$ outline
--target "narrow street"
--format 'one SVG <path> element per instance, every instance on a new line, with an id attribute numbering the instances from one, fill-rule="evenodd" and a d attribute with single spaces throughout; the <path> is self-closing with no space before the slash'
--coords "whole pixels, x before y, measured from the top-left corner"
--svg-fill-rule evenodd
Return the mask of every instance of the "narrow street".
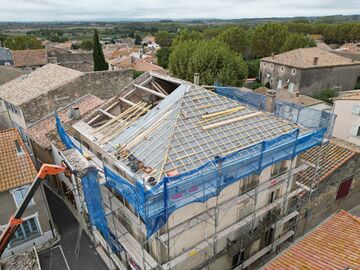
<path id="1" fill-rule="evenodd" d="M 88 236 L 83 231 L 82 236 L 79 257 L 78 259 L 75 254 L 75 249 L 79 227 L 79 225 L 76 219 L 63 201 L 44 185 L 44 188 L 54 222 L 58 229 L 62 239 L 52 248 L 39 254 L 40 261 L 42 270 L 63 270 L 67 269 L 76 270 L 107 270 L 108 268 L 97 253 Z"/>

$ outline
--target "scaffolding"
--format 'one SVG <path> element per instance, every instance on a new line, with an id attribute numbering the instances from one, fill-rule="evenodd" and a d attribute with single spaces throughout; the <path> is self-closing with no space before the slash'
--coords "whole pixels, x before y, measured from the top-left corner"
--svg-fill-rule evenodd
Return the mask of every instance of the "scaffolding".
<path id="1" fill-rule="evenodd" d="M 181 96 L 180 103 L 177 99 L 163 102 L 168 110 L 153 110 L 141 117 L 150 107 L 143 103 L 134 104 L 118 116 L 108 116 L 112 119 L 91 132 L 95 136 L 98 144 L 107 144 L 105 155 L 107 161 L 112 156 L 122 163 L 132 155 L 142 157 L 148 169 L 150 163 L 155 183 L 149 183 L 139 176 L 122 166 L 114 168 L 109 162 L 104 162 L 103 167 L 105 182 L 104 186 L 109 189 L 107 204 L 111 212 L 116 212 L 119 208 L 113 209 L 113 196 L 119 195 L 124 203 L 131 207 L 137 215 L 139 231 L 146 233 L 146 239 L 139 239 L 142 251 L 142 269 L 162 268 L 171 270 L 172 262 L 170 252 L 170 239 L 175 236 L 176 230 L 170 230 L 168 226 L 168 217 L 177 210 L 194 202 L 206 202 L 211 198 L 215 198 L 215 205 L 208 209 L 200 216 L 191 218 L 185 228 L 197 222 L 205 221 L 214 225 L 214 233 L 204 237 L 204 243 L 197 245 L 197 252 L 206 252 L 208 259 L 206 266 L 224 251 L 218 245 L 219 237 L 246 227 L 250 233 L 245 236 L 254 240 L 256 220 L 270 211 L 281 206 L 282 212 L 276 213 L 275 229 L 279 221 L 288 216 L 288 200 L 298 194 L 298 190 L 292 191 L 290 186 L 292 175 L 299 171 L 293 163 L 296 156 L 314 146 L 321 145 L 324 135 L 328 134 L 333 120 L 330 113 L 323 112 L 314 121 L 309 114 L 314 112 L 293 106 L 290 114 L 290 104 L 277 102 L 275 115 L 301 125 L 299 127 L 284 121 L 274 121 L 272 115 L 256 111 L 250 107 L 264 109 L 264 98 L 254 95 L 244 94 L 237 89 L 217 87 L 215 91 L 219 94 L 237 100 L 233 101 L 217 97 L 194 86 L 187 86 L 177 90 Z M 219 204 L 219 194 L 227 187 L 254 174 L 259 175 L 266 168 L 282 160 L 290 160 L 290 166 L 286 175 L 282 173 L 261 185 L 257 182 L 255 186 L 240 195 L 254 201 L 252 213 L 227 229 L 219 232 L 219 207 L 224 207 L 224 203 Z M 93 217 L 92 223 L 98 227 L 104 236 L 111 235 L 107 240 L 110 246 L 114 246 L 114 241 L 128 241 L 123 236 L 129 233 L 120 222 L 104 218 L 104 214 L 92 211 L 90 206 L 89 214 Z M 276 200 L 263 209 L 256 209 L 258 194 L 272 185 L 279 185 L 286 182 L 286 191 L 284 196 Z M 167 260 L 162 266 L 149 255 L 147 244 L 150 239 L 154 239 L 167 248 Z M 57 122 L 60 137 L 69 148 L 80 148 L 76 146 Z M 160 154 L 149 156 L 152 151 L 160 146 L 155 142 L 161 138 L 165 142 L 174 142 L 171 146 L 161 150 Z M 194 120 L 188 120 L 195 109 L 201 117 Z M 241 137 L 233 131 L 243 127 L 245 135 Z M 215 136 L 218 140 L 212 145 L 205 141 Z M 159 88 L 152 80 L 146 79 L 153 87 L 152 92 Z M 160 235 L 159 230 L 167 223 L 165 234 Z M 212 132 L 216 127 L 221 129 L 222 136 Z M 217 105 L 216 110 L 208 110 L 215 101 Z M 206 246 L 212 246 L 211 255 L 206 250 Z M 136 89 L 147 88 L 143 86 L 135 85 Z M 85 198 L 88 204 L 93 204 L 90 199 Z M 199 128 L 204 135 L 199 138 Z M 259 132 L 263 132 L 263 137 L 258 137 Z M 185 156 L 181 152 L 193 154 Z M 246 266 L 243 261 L 240 269 Z M 90 194 L 102 199 L 100 195 Z M 138 128 L 134 127 L 133 123 L 138 124 Z M 205 101 L 199 105 L 198 100 Z M 236 102 L 241 101 L 245 106 Z M 103 208 L 96 202 L 97 207 Z M 187 149 L 181 145 L 188 145 Z M 174 133 L 167 134 L 168 130 Z"/>

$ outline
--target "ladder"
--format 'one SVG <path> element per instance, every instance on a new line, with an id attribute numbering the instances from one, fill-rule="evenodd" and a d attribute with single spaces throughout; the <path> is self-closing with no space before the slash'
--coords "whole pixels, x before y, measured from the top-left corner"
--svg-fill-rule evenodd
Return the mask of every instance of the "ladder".
<path id="1" fill-rule="evenodd" d="M 83 226 L 82 228 L 81 224 L 79 224 L 79 229 L 76 243 L 75 250 L 75 252 L 74 250 L 77 260 L 79 257 L 81 243 L 81 239 L 83 230 Z"/>

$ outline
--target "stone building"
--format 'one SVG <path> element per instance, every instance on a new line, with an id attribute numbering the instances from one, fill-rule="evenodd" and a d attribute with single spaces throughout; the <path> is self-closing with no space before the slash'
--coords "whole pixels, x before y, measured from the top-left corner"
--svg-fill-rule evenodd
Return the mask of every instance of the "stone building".
<path id="1" fill-rule="evenodd" d="M 25 146 L 18 131 L 15 129 L 0 131 L 0 147 L 1 151 L 0 160 L 0 199 L 1 203 L 0 212 L 0 229 L 3 230 L 7 224 L 10 217 L 21 203 L 29 188 L 29 186 L 35 178 L 37 174 L 35 167 Z M 42 186 L 40 186 L 31 201 L 22 218 L 23 222 L 18 228 L 13 237 L 8 247 L 5 251 L 4 256 L 11 255 L 12 252 L 16 253 L 29 248 L 35 245 L 39 248 L 47 243 L 51 240 L 56 240 L 57 236 L 57 232 L 54 228 L 52 220 Z"/>
<path id="2" fill-rule="evenodd" d="M 14 50 L 13 52 L 13 56 L 14 66 L 21 69 L 31 70 L 35 70 L 35 69 L 45 65 L 48 63 L 47 54 L 46 49 L 33 49 L 31 50 Z"/>
<path id="3" fill-rule="evenodd" d="M 299 220 L 297 228 L 297 236 L 301 236 L 316 226 L 325 219 L 340 209 L 349 210 L 359 204 L 360 190 L 360 147 L 339 139 L 333 138 L 329 143 L 319 147 L 314 147 L 300 156 L 309 167 L 298 175 L 297 182 L 298 186 L 300 186 L 305 190 L 298 196 L 302 206 L 299 216 Z M 314 169 L 317 163 L 318 170 Z"/>
<path id="4" fill-rule="evenodd" d="M 263 58 L 260 61 L 261 82 L 264 84 L 269 84 L 272 89 L 286 89 L 290 92 L 294 93 L 299 92 L 303 94 L 312 96 L 323 89 L 333 88 L 345 91 L 354 89 L 357 79 L 360 75 L 360 62 L 349 59 L 318 48 L 301 48 L 281 54 Z"/>

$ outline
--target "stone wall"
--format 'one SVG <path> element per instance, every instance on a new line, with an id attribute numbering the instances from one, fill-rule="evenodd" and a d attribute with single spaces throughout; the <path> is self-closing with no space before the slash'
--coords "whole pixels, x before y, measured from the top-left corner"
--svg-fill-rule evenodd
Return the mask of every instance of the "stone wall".
<path id="1" fill-rule="evenodd" d="M 77 70 L 83 72 L 92 72 L 94 69 L 93 62 L 74 62 L 72 63 L 58 63 L 58 65 L 72 69 Z"/>
<path id="2" fill-rule="evenodd" d="M 312 193 L 310 202 L 308 202 L 308 193 L 303 199 L 303 204 L 300 212 L 296 235 L 299 237 L 313 228 L 339 209 L 349 210 L 359 204 L 360 192 L 360 154 L 358 153 L 345 164 L 339 168 L 322 182 L 319 186 L 317 190 Z M 343 198 L 336 200 L 336 197 L 339 186 L 343 181 L 353 177 L 351 188 L 349 194 Z"/>
<path id="3" fill-rule="evenodd" d="M 129 84 L 133 79 L 133 75 L 132 70 L 119 70 L 115 71 L 103 71 L 86 73 L 82 76 L 70 82 L 34 99 L 27 103 L 21 105 L 21 107 L 27 126 L 31 125 L 33 123 L 54 112 L 56 109 L 64 107 L 73 102 L 77 99 L 85 95 L 90 93 L 100 98 L 105 100 L 110 98 L 117 94 L 120 90 Z"/>

